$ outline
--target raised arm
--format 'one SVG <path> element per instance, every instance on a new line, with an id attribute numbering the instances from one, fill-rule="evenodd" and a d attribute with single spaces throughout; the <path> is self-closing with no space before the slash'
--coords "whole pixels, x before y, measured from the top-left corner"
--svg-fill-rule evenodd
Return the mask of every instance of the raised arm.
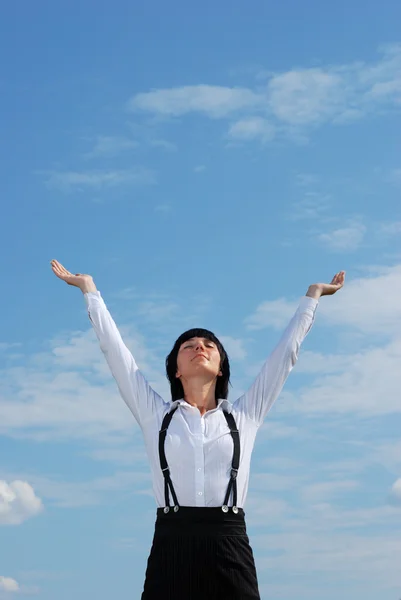
<path id="1" fill-rule="evenodd" d="M 111 372 L 116 381 L 122 397 L 140 425 L 145 421 L 152 418 L 163 407 L 164 401 L 151 387 L 140 371 L 131 353 L 123 341 L 118 329 L 105 304 L 91 276 L 82 274 L 73 274 L 68 271 L 57 261 L 52 260 L 51 264 L 53 273 L 68 284 L 79 288 L 84 295 L 88 310 L 88 314 Z"/>
<path id="2" fill-rule="evenodd" d="M 277 345 L 265 362 L 260 373 L 249 390 L 234 403 L 234 407 L 245 414 L 258 425 L 262 424 L 265 417 L 282 390 L 285 382 L 298 359 L 300 348 L 302 343 L 313 324 L 316 310 L 320 297 L 324 295 L 332 295 L 344 285 L 345 271 L 337 273 L 330 284 L 315 284 L 309 287 L 306 295 L 302 298 L 296 311 Z"/>

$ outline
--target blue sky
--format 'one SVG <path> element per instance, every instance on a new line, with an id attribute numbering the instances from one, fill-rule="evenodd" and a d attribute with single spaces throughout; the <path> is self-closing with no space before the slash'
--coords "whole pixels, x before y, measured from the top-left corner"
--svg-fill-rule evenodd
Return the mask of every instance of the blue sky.
<path id="1" fill-rule="evenodd" d="M 306 340 L 298 363 L 258 436 L 246 511 L 263 599 L 392 600 L 400 597 L 401 442 L 400 437 L 401 282 L 400 141 L 401 66 L 400 9 L 397 2 L 257 2 L 204 2 L 195 7 L 183 2 L 39 2 L 4 5 L 0 27 L 2 62 L 0 103 L 3 129 L 0 167 L 3 214 L 0 259 L 3 285 L 0 348 L 0 599 L 35 597 L 43 600 L 139 598 L 152 534 L 155 507 L 140 431 L 117 393 L 90 328 L 81 294 L 53 277 L 48 262 L 55 257 L 73 271 L 91 273 L 144 373 L 160 393 L 168 395 L 162 363 L 176 336 L 189 326 L 209 327 L 222 337 L 232 360 L 232 399 L 249 386 L 311 282 L 329 281 L 337 270 L 347 270 L 347 285 L 337 296 L 321 299 L 314 327 Z"/>

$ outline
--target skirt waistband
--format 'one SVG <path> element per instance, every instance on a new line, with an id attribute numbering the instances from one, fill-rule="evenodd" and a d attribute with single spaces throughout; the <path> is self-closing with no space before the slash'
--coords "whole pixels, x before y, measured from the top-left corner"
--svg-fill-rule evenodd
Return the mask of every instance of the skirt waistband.
<path id="1" fill-rule="evenodd" d="M 180 507 L 176 513 L 171 506 L 169 511 L 165 513 L 163 508 L 158 508 L 155 529 L 155 535 L 182 536 L 190 535 L 223 536 L 241 536 L 246 535 L 245 513 L 243 509 L 239 508 L 236 515 L 230 507 L 228 512 L 223 512 L 221 507 Z"/>

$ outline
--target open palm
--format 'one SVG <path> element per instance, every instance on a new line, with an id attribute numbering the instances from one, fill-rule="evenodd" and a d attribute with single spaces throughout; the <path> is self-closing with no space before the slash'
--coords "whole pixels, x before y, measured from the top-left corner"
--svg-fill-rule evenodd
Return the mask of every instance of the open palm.
<path id="1" fill-rule="evenodd" d="M 74 274 L 69 271 L 60 263 L 56 260 L 51 260 L 51 266 L 53 271 L 56 276 L 70 285 L 80 288 L 84 285 L 88 284 L 89 282 L 93 282 L 92 276 L 85 274 Z"/>
<path id="2" fill-rule="evenodd" d="M 317 285 L 320 287 L 322 296 L 327 295 L 331 295 L 335 293 L 344 286 L 345 278 L 345 271 L 341 271 L 337 273 L 329 284 L 321 283 Z"/>

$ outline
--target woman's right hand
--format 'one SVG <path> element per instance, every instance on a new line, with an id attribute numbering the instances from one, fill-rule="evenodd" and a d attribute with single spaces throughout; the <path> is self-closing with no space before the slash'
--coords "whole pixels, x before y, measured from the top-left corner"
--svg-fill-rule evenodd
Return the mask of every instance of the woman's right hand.
<path id="1" fill-rule="evenodd" d="M 51 266 L 53 271 L 56 276 L 68 284 L 79 288 L 84 293 L 92 292 L 96 292 L 97 289 L 93 280 L 92 276 L 85 274 L 73 274 L 66 269 L 63 265 L 56 260 L 51 260 Z"/>

